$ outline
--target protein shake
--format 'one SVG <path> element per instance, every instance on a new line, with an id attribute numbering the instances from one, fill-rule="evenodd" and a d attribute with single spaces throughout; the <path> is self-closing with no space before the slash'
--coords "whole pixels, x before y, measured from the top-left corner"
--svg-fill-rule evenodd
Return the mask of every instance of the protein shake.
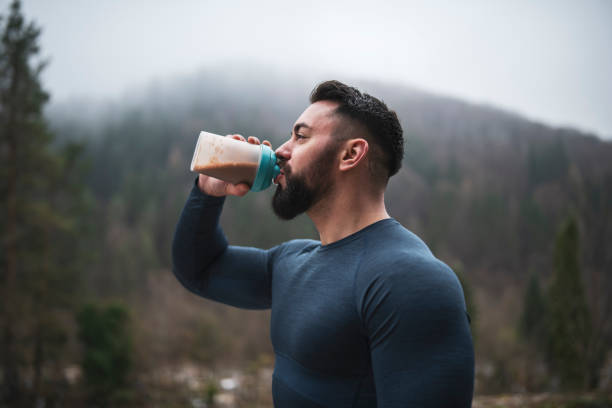
<path id="1" fill-rule="evenodd" d="M 191 164 L 191 171 L 201 173 L 233 184 L 246 183 L 251 187 L 251 191 L 261 191 L 268 187 L 280 170 L 276 164 L 276 157 L 274 153 L 268 146 L 252 144 L 226 137 L 202 131 L 199 136 Z"/>

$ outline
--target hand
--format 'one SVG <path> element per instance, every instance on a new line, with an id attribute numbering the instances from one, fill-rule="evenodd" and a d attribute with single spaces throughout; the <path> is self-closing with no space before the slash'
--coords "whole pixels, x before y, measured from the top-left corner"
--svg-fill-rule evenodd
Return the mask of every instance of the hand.
<path id="1" fill-rule="evenodd" d="M 201 191 L 209 195 L 219 197 L 228 195 L 243 196 L 250 190 L 250 186 L 246 183 L 232 184 L 203 174 L 199 174 L 198 181 L 198 186 Z M 228 135 L 225 137 L 230 137 L 234 139 L 258 145 L 262 144 L 257 137 L 249 136 L 246 140 L 243 136 L 236 134 L 232 135 Z M 263 144 L 271 148 L 272 147 L 269 141 L 265 140 Z"/>

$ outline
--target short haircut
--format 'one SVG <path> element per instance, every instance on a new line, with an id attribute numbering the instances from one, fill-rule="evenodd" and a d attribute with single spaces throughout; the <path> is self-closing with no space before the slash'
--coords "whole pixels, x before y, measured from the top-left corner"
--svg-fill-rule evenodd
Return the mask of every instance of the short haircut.
<path id="1" fill-rule="evenodd" d="M 321 101 L 333 101 L 339 104 L 334 113 L 362 125 L 367 131 L 369 137 L 366 137 L 370 145 L 371 152 L 370 159 L 374 168 L 381 167 L 387 171 L 382 175 L 385 182 L 392 176 L 397 173 L 401 166 L 404 150 L 403 131 L 395 111 L 389 110 L 384 102 L 366 93 L 362 93 L 355 88 L 334 80 L 330 80 L 321 83 L 315 87 L 310 96 L 310 103 Z M 379 171 L 374 170 L 373 174 L 378 175 Z"/>

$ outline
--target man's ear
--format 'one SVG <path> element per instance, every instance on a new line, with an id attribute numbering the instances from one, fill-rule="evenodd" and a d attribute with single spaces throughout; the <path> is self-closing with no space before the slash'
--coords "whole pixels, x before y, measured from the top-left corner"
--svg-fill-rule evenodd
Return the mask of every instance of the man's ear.
<path id="1" fill-rule="evenodd" d="M 363 161 L 369 149 L 369 143 L 364 139 L 362 138 L 348 139 L 341 150 L 339 169 L 343 171 L 349 170 L 356 167 L 361 161 Z"/>

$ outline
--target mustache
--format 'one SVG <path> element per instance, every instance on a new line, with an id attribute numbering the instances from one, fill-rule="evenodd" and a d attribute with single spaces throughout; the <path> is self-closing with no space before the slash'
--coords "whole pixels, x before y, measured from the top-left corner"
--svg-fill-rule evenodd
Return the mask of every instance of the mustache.
<path id="1" fill-rule="evenodd" d="M 288 174 L 291 172 L 291 168 L 287 163 L 286 159 L 278 159 L 277 162 L 277 164 L 283 172 L 284 174 Z"/>

